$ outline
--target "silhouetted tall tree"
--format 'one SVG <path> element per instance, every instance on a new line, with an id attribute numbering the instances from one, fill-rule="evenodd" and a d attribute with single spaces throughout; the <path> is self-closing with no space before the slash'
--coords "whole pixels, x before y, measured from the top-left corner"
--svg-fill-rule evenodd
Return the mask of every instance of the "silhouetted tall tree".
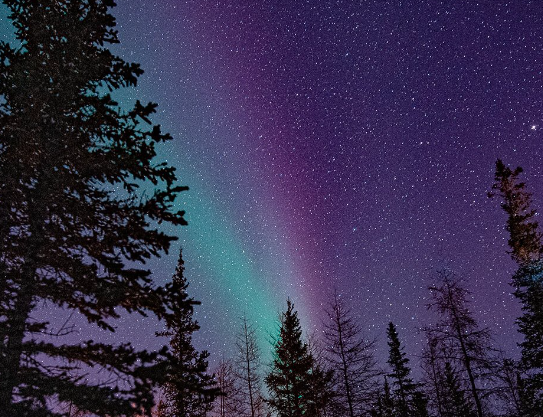
<path id="1" fill-rule="evenodd" d="M 279 338 L 275 344 L 274 358 L 271 370 L 265 379 L 270 393 L 269 404 L 277 413 L 278 417 L 296 417 L 309 416 L 313 417 L 320 416 L 320 411 L 327 406 L 322 401 L 328 397 L 324 390 L 332 376 L 317 367 L 306 343 L 302 342 L 302 332 L 298 318 L 292 302 L 288 299 L 286 312 L 282 313 Z M 320 391 L 320 398 L 316 397 Z"/>
<path id="2" fill-rule="evenodd" d="M 134 86 L 142 72 L 139 65 L 128 63 L 111 53 L 106 45 L 118 42 L 114 19 L 109 12 L 114 0 L 4 0 L 15 28 L 16 46 L 0 43 L 0 402 L 4 416 L 45 415 L 46 403 L 50 397 L 100 415 L 131 415 L 140 410 L 148 413 L 153 403 L 151 387 L 159 372 L 151 373 L 157 354 L 135 351 L 130 345 L 112 346 L 91 340 L 69 346 L 59 339 L 53 343 L 41 336 L 55 331 L 49 323 L 31 315 L 37 305 L 73 310 L 91 324 L 114 332 L 112 321 L 123 312 L 164 316 L 163 291 L 152 283 L 149 271 L 141 267 L 141 263 L 168 250 L 172 237 L 158 230 L 156 224 L 166 222 L 175 225 L 185 224 L 183 213 L 173 209 L 174 198 L 185 188 L 177 186 L 174 168 L 155 160 L 157 144 L 171 139 L 157 126 L 151 126 L 149 118 L 157 105 L 137 102 L 131 110 L 123 112 L 109 93 L 121 87 Z M 117 375 L 126 382 L 117 385 L 91 384 L 81 377 L 81 367 L 106 370 L 108 375 Z"/>
<path id="3" fill-rule="evenodd" d="M 338 295 L 335 294 L 327 312 L 328 320 L 325 324 L 326 358 L 331 369 L 335 370 L 335 391 L 337 395 L 336 400 L 341 406 L 341 414 L 350 417 L 360 416 L 368 411 L 375 394 L 375 379 L 379 374 L 373 352 L 374 342 L 364 339 L 362 331 L 356 322 L 352 312 L 344 306 Z"/>
<path id="4" fill-rule="evenodd" d="M 431 295 L 429 307 L 437 312 L 440 316 L 440 321 L 429 330 L 441 346 L 441 350 L 446 356 L 445 361 L 459 365 L 468 383 L 468 388 L 478 417 L 483 417 L 483 410 L 482 399 L 486 394 L 483 387 L 488 385 L 489 378 L 492 374 L 494 362 L 490 354 L 493 352 L 489 329 L 485 328 L 480 328 L 468 307 L 467 295 L 470 293 L 462 286 L 460 281 L 451 271 L 444 269 L 437 272 L 438 283 L 430 287 Z"/>
<path id="5" fill-rule="evenodd" d="M 167 303 L 173 314 L 166 318 L 167 331 L 158 333 L 159 336 L 171 336 L 172 361 L 167 376 L 167 382 L 164 387 L 167 407 L 167 416 L 174 417 L 203 417 L 212 407 L 212 403 L 215 397 L 219 392 L 212 375 L 207 374 L 208 363 L 207 359 L 209 355 L 207 351 L 197 352 L 192 343 L 192 334 L 199 329 L 199 325 L 193 318 L 194 307 L 201 303 L 189 297 L 187 291 L 188 283 L 184 275 L 184 261 L 180 250 L 178 264 L 172 282 L 166 285 L 167 297 Z"/>
<path id="6" fill-rule="evenodd" d="M 389 351 L 389 356 L 388 363 L 393 371 L 387 375 L 392 378 L 394 386 L 394 402 L 396 414 L 400 417 L 408 417 L 412 415 L 412 399 L 413 395 L 416 391 L 417 386 L 409 376 L 411 371 L 408 365 L 409 361 L 402 347 L 394 324 L 390 321 L 387 331 Z"/>
<path id="7" fill-rule="evenodd" d="M 237 334 L 236 343 L 235 372 L 239 383 L 239 388 L 244 395 L 244 410 L 241 411 L 241 415 L 245 416 L 258 417 L 263 415 L 263 401 L 260 371 L 260 350 L 257 341 L 255 328 L 244 317 L 242 320 L 241 331 Z"/>
<path id="8" fill-rule="evenodd" d="M 520 181 L 519 177 L 523 170 L 520 166 L 513 171 L 498 159 L 496 163 L 495 182 L 491 188 L 496 192 L 490 192 L 489 197 L 495 197 L 497 192 L 501 199 L 501 206 L 508 216 L 506 225 L 506 229 L 509 233 L 509 238 L 508 243 L 511 249 L 511 257 L 520 265 L 530 264 L 533 261 L 540 261 L 542 252 L 541 235 L 538 229 L 538 222 L 533 218 L 536 214 L 536 210 L 531 207 L 532 199 L 532 195 L 527 191 L 525 183 Z"/>
<path id="9" fill-rule="evenodd" d="M 543 406 L 543 261 L 541 256 L 543 249 L 541 234 L 538 229 L 538 223 L 534 218 L 536 211 L 531 206 L 531 194 L 527 190 L 525 184 L 519 180 L 519 175 L 524 171 L 519 167 L 512 171 L 500 159 L 496 163 L 495 182 L 492 188 L 498 193 L 501 199 L 501 206 L 508 216 L 506 229 L 509 233 L 509 245 L 511 249 L 511 256 L 518 264 L 519 268 L 513 277 L 512 282 L 515 289 L 514 294 L 521 302 L 523 314 L 518 318 L 517 323 L 524 339 L 521 343 L 521 361 L 524 372 L 523 391 L 521 405 L 523 409 L 522 414 L 528 417 L 539 416 Z M 494 192 L 488 195 L 495 196 Z"/>

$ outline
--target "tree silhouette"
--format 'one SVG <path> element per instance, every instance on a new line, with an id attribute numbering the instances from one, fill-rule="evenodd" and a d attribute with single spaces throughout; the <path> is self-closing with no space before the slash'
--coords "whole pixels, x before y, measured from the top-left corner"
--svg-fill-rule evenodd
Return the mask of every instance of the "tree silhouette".
<path id="1" fill-rule="evenodd" d="M 220 391 L 219 395 L 216 396 L 214 406 L 211 415 L 218 417 L 227 417 L 237 415 L 242 415 L 243 407 L 243 395 L 238 386 L 233 364 L 231 360 L 223 359 L 220 362 L 215 372 L 217 382 L 217 386 Z"/>
<path id="2" fill-rule="evenodd" d="M 132 415 L 139 411 L 148 413 L 153 403 L 152 386 L 160 376 L 156 353 L 137 352 L 128 344 L 113 346 L 91 340 L 70 345 L 59 337 L 53 343 L 45 335 L 55 333 L 54 326 L 32 314 L 37 305 L 73 311 L 92 325 L 111 332 L 116 329 L 112 322 L 124 312 L 146 315 L 151 312 L 161 318 L 168 314 L 163 301 L 164 291 L 154 285 L 142 263 L 165 252 L 174 238 L 159 230 L 156 225 L 165 222 L 175 225 L 184 225 L 183 213 L 173 208 L 175 197 L 186 188 L 177 186 L 174 168 L 155 160 L 156 145 L 171 138 L 149 120 L 157 105 L 137 102 L 131 110 L 123 112 L 109 93 L 121 87 L 134 86 L 142 72 L 139 65 L 126 62 L 111 53 L 104 45 L 118 43 L 114 19 L 108 10 L 115 5 L 113 0 L 45 0 L 41 1 L 5 0 L 15 29 L 17 45 L 0 44 L 0 402 L 4 416 L 55 415 L 45 412 L 49 399 L 72 404 L 79 409 L 102 415 Z M 88 372 L 97 375 L 100 369 L 124 383 L 89 383 Z"/>
<path id="3" fill-rule="evenodd" d="M 509 233 L 509 245 L 511 249 L 510 255 L 517 263 L 519 267 L 513 277 L 512 282 L 515 289 L 514 294 L 521 302 L 523 314 L 517 320 L 519 331 L 525 338 L 521 343 L 521 364 L 524 372 L 521 401 L 522 415 L 529 417 L 540 416 L 540 412 L 543 408 L 543 261 L 541 257 L 543 246 L 538 228 L 538 223 L 534 218 L 536 211 L 531 206 L 531 195 L 527 190 L 525 184 L 518 179 L 523 170 L 519 167 L 512 171 L 500 159 L 496 163 L 495 182 L 493 186 L 494 193 L 488 193 L 491 197 L 498 194 L 501 199 L 501 206 L 508 216 L 506 228 Z"/>
<path id="4" fill-rule="evenodd" d="M 274 358 L 270 373 L 264 378 L 270 393 L 269 404 L 277 413 L 278 417 L 286 417 L 319 416 L 321 410 L 325 408 L 327 397 L 327 382 L 331 379 L 331 375 L 323 371 L 316 366 L 306 343 L 302 342 L 302 332 L 297 314 L 292 302 L 287 300 L 287 310 L 281 316 L 281 325 L 279 337 L 275 345 Z"/>
<path id="5" fill-rule="evenodd" d="M 171 283 L 166 285 L 167 297 L 167 304 L 172 313 L 166 319 L 167 330 L 157 335 L 171 337 L 172 360 L 167 376 L 167 382 L 164 387 L 167 408 L 166 416 L 175 417 L 196 417 L 205 416 L 206 412 L 210 410 L 212 402 L 219 392 L 212 375 L 207 374 L 208 363 L 207 359 L 209 355 L 207 351 L 197 352 L 192 343 L 192 334 L 200 328 L 197 322 L 192 318 L 194 307 L 201 303 L 189 297 L 187 291 L 188 283 L 184 275 L 184 262 L 181 249 L 176 270 Z"/>
<path id="6" fill-rule="evenodd" d="M 384 382 L 382 392 L 377 393 L 377 400 L 373 407 L 369 414 L 373 417 L 394 417 L 394 403 L 392 395 L 388 381 L 386 375 L 384 378 Z"/>
<path id="7" fill-rule="evenodd" d="M 374 342 L 364 339 L 362 331 L 355 321 L 355 317 L 350 310 L 346 308 L 336 292 L 327 312 L 328 319 L 324 327 L 324 333 L 326 341 L 326 358 L 329 365 L 335 372 L 335 382 L 336 402 L 341 404 L 341 411 L 342 415 L 353 417 L 361 415 L 369 409 L 375 393 L 375 378 L 379 375 L 373 353 Z"/>
<path id="8" fill-rule="evenodd" d="M 445 412 L 444 409 L 444 386 L 443 382 L 444 368 L 444 355 L 442 352 L 442 346 L 440 346 L 440 340 L 431 333 L 433 332 L 427 332 L 427 344 L 424 349 L 422 357 L 422 367 L 425 374 L 426 385 L 429 396 L 430 407 L 432 407 L 437 413 L 437 417 L 443 417 Z"/>
<path id="9" fill-rule="evenodd" d="M 236 336 L 236 346 L 235 373 L 237 378 L 240 391 L 244 394 L 244 409 L 240 414 L 244 416 L 259 417 L 264 414 L 263 405 L 263 400 L 260 371 L 260 350 L 257 341 L 255 329 L 244 316 L 240 331 Z"/>
<path id="10" fill-rule="evenodd" d="M 471 408 L 471 406 L 465 396 L 465 391 L 463 388 L 459 379 L 459 373 L 453 369 L 453 367 L 450 362 L 446 362 L 444 368 L 442 398 L 442 417 L 450 417 L 463 416 L 465 417 L 474 416 L 475 412 Z"/>
<path id="11" fill-rule="evenodd" d="M 428 307 L 434 310 L 439 314 L 441 319 L 434 327 L 427 329 L 440 346 L 445 358 L 445 362 L 449 362 L 449 366 L 456 365 L 462 369 L 462 373 L 467 381 L 468 389 L 478 417 L 483 417 L 483 408 L 482 401 L 486 394 L 484 387 L 488 390 L 490 377 L 493 373 L 494 362 L 491 356 L 493 350 L 489 329 L 480 327 L 468 307 L 467 297 L 470 293 L 462 285 L 461 281 L 449 270 L 438 270 L 437 275 L 439 280 L 437 284 L 430 287 L 431 299 Z"/>
<path id="12" fill-rule="evenodd" d="M 426 400 L 422 393 L 418 391 L 418 384 L 414 383 L 410 376 L 411 370 L 408 365 L 409 361 L 401 345 L 396 328 L 392 322 L 390 322 L 387 331 L 389 351 L 389 356 L 388 363 L 392 369 L 388 376 L 393 379 L 394 393 L 393 401 L 395 413 L 398 417 L 411 417 L 409 416 L 423 417 L 427 415 L 426 406 Z"/>

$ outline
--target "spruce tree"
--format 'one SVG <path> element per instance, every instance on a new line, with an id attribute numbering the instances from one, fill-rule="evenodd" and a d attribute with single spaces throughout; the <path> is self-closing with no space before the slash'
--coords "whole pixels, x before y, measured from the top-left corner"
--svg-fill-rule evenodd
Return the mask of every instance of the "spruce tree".
<path id="1" fill-rule="evenodd" d="M 323 328 L 326 342 L 326 358 L 331 369 L 335 370 L 335 383 L 336 401 L 341 408 L 342 415 L 353 417 L 364 414 L 369 408 L 375 389 L 375 380 L 379 373 L 376 368 L 376 362 L 373 355 L 374 341 L 368 341 L 363 336 L 362 331 L 356 322 L 353 314 L 343 303 L 336 293 L 327 311 L 328 320 Z"/>
<path id="2" fill-rule="evenodd" d="M 209 355 L 207 351 L 199 352 L 195 349 L 192 343 L 192 334 L 200 328 L 198 324 L 193 318 L 194 307 L 201 303 L 189 297 L 187 291 L 188 283 L 184 275 L 184 262 L 181 249 L 176 270 L 171 283 L 166 285 L 168 307 L 173 313 L 166 318 L 167 331 L 158 333 L 159 336 L 168 336 L 172 338 L 170 342 L 172 357 L 171 363 L 167 376 L 167 382 L 164 387 L 167 407 L 166 417 L 203 417 L 212 407 L 212 403 L 218 392 L 213 376 L 207 373 L 208 364 L 207 359 Z"/>
<path id="3" fill-rule="evenodd" d="M 171 138 L 149 122 L 156 105 L 137 102 L 129 111 L 122 111 L 109 93 L 121 87 L 134 86 L 142 72 L 139 65 L 127 62 L 111 53 L 107 46 L 118 42 L 114 19 L 108 10 L 115 5 L 113 0 L 4 0 L 15 28 L 16 45 L 0 44 L 0 400 L 4 417 L 64 415 L 47 409 L 50 400 L 100 415 L 132 415 L 140 411 L 148 414 L 153 403 L 152 386 L 161 376 L 156 353 L 138 352 L 129 344 L 115 346 L 91 340 L 74 343 L 59 336 L 54 342 L 44 335 L 58 333 L 54 325 L 33 314 L 36 306 L 70 312 L 107 331 L 115 331 L 114 320 L 124 313 L 154 314 L 161 318 L 169 314 L 164 303 L 164 290 L 155 286 L 143 264 L 150 258 L 166 252 L 174 238 L 157 229 L 157 224 L 184 225 L 183 212 L 174 210 L 174 199 L 185 188 L 178 186 L 174 168 L 156 160 L 156 145 Z M 122 383 L 104 384 L 100 375 L 116 375 Z M 86 372 L 97 375 L 98 381 L 80 376 Z"/>
<path id="4" fill-rule="evenodd" d="M 395 388 L 394 395 L 395 412 L 400 417 L 408 417 L 412 415 L 412 397 L 416 390 L 416 385 L 413 381 L 410 376 L 411 371 L 408 365 L 409 361 L 401 345 L 396 328 L 392 322 L 390 322 L 387 331 L 389 351 L 389 356 L 388 363 L 393 371 L 387 375 L 393 380 Z"/>
<path id="5" fill-rule="evenodd" d="M 521 363 L 524 373 L 522 384 L 522 397 L 521 402 L 522 414 L 528 417 L 540 416 L 543 409 L 543 261 L 542 257 L 543 249 L 541 234 L 538 229 L 538 223 L 534 218 L 536 211 L 531 206 L 531 194 L 527 191 L 525 183 L 521 182 L 519 176 L 524 171 L 520 167 L 512 170 L 507 166 L 500 159 L 496 163 L 495 182 L 492 188 L 496 191 L 488 194 L 492 197 L 498 194 L 501 199 L 501 206 L 508 216 L 506 226 L 509 236 L 510 252 L 512 259 L 516 261 L 519 267 L 512 280 L 512 284 L 515 288 L 514 295 L 521 301 L 523 314 L 517 320 L 519 331 L 525 339 L 520 343 L 521 349 Z"/>
<path id="6" fill-rule="evenodd" d="M 320 415 L 320 411 L 327 405 L 316 399 L 316 388 L 323 389 L 327 386 L 325 379 L 331 377 L 315 366 L 314 360 L 306 344 L 302 339 L 302 332 L 297 313 L 292 302 L 287 300 L 287 310 L 281 316 L 281 325 L 279 337 L 275 344 L 274 357 L 270 373 L 266 376 L 265 380 L 270 393 L 269 404 L 276 412 L 279 417 L 299 417 L 306 416 L 315 417 Z M 326 399 L 325 391 L 320 391 L 321 399 Z"/>

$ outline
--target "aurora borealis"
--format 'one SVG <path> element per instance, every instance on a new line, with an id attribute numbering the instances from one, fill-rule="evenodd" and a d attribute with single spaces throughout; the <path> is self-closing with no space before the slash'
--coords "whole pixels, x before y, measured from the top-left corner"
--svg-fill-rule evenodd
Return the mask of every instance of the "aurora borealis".
<path id="1" fill-rule="evenodd" d="M 520 310 L 508 284 L 515 267 L 507 254 L 506 220 L 497 201 L 488 200 L 496 159 L 522 166 L 536 207 L 543 208 L 543 170 L 541 165 L 543 133 L 543 9 L 538 1 L 402 1 L 332 1 L 120 0 L 113 13 L 117 18 L 121 44 L 113 49 L 127 60 L 140 63 L 145 71 L 137 89 L 125 90 L 120 100 L 154 101 L 160 105 L 154 120 L 175 137 L 159 155 L 178 168 L 179 178 L 191 189 L 181 197 L 189 226 L 177 231 L 183 248 L 191 294 L 203 303 L 196 315 L 202 328 L 197 342 L 216 358 L 232 352 L 232 336 L 243 314 L 258 325 L 264 350 L 287 297 L 292 298 L 308 333 L 318 328 L 329 294 L 335 287 L 359 315 L 361 324 L 384 345 L 386 323 L 396 322 L 410 354 L 418 353 L 421 336 L 414 331 L 426 322 L 426 287 L 431 283 L 432 270 L 446 262 L 469 283 L 478 319 L 496 333 L 496 346 L 514 352 L 518 336 L 513 323 Z M 174 247 L 168 256 L 149 263 L 159 283 L 165 282 L 174 271 L 178 248 Z M 139 340 L 154 341 L 153 330 L 146 337 L 136 321 L 127 324 Z M 1 33 L 10 33 L 3 9 Z"/>

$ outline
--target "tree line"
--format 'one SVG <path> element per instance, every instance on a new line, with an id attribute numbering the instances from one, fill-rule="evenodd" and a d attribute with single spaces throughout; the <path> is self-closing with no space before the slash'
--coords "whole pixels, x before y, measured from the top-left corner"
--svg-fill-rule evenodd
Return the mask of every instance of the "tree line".
<path id="1" fill-rule="evenodd" d="M 387 327 L 388 359 L 386 364 L 378 364 L 375 340 L 368 340 L 358 323 L 359 317 L 336 292 L 328 307 L 320 338 L 304 337 L 294 304 L 287 299 L 287 309 L 281 314 L 279 336 L 272 346 L 273 360 L 266 370 L 262 369 L 255 331 L 243 318 L 238 337 L 236 357 L 221 361 L 216 374 L 223 394 L 216 399 L 210 415 L 218 417 L 237 415 L 257 417 L 269 416 L 288 417 L 314 416 L 319 417 L 434 417 L 541 416 L 541 409 L 535 402 L 533 379 L 534 372 L 495 349 L 490 330 L 479 325 L 473 314 L 466 283 L 451 271 L 445 268 L 435 272 L 435 282 L 429 289 L 431 297 L 427 308 L 435 313 L 436 321 L 420 330 L 425 337 L 426 343 L 418 361 L 422 375 L 416 382 L 412 375 L 411 361 L 406 352 L 397 328 L 391 321 Z"/>
<path id="2" fill-rule="evenodd" d="M 375 363 L 373 341 L 364 339 L 355 315 L 336 293 L 329 307 L 322 340 L 306 340 L 293 304 L 289 299 L 280 319 L 280 330 L 273 347 L 273 361 L 263 373 L 254 325 L 244 319 L 236 342 L 238 356 L 222 362 L 214 375 L 209 372 L 208 353 L 193 348 L 192 337 L 199 327 L 192 314 L 199 302 L 189 297 L 182 253 L 172 280 L 162 286 L 156 284 L 145 262 L 167 253 L 176 237 L 161 225 L 186 226 L 184 211 L 176 209 L 176 200 L 188 187 L 180 185 L 174 167 L 157 159 L 157 147 L 172 138 L 151 121 L 157 104 L 136 102 L 129 109 L 118 104 L 111 95 L 118 89 L 136 85 L 143 69 L 113 54 L 108 46 L 119 42 L 111 10 L 114 0 L 2 0 L 9 11 L 17 43 L 0 43 L 0 411 L 3 416 L 190 416 L 401 416 L 542 416 L 543 404 L 543 318 L 542 241 L 529 192 L 520 180 L 521 168 L 513 170 L 498 160 L 492 195 L 499 198 L 507 219 L 511 256 L 519 265 L 511 283 L 523 309 L 517 323 L 522 337 L 520 362 L 501 357 L 492 349 L 492 334 L 477 323 L 471 311 L 466 285 L 448 270 L 438 271 L 429 306 L 441 320 L 422 330 L 428 342 L 421 360 L 424 372 L 420 381 L 413 381 L 410 364 L 396 327 L 391 322 L 386 331 L 389 349 L 387 365 Z M 74 338 L 69 318 L 76 317 L 97 329 L 114 334 L 120 318 L 128 314 L 157 317 L 165 326 L 156 336 L 169 341 L 156 351 L 139 350 L 129 343 L 116 344 Z M 39 314 L 40 308 L 67 316 L 66 322 L 49 321 Z"/>

